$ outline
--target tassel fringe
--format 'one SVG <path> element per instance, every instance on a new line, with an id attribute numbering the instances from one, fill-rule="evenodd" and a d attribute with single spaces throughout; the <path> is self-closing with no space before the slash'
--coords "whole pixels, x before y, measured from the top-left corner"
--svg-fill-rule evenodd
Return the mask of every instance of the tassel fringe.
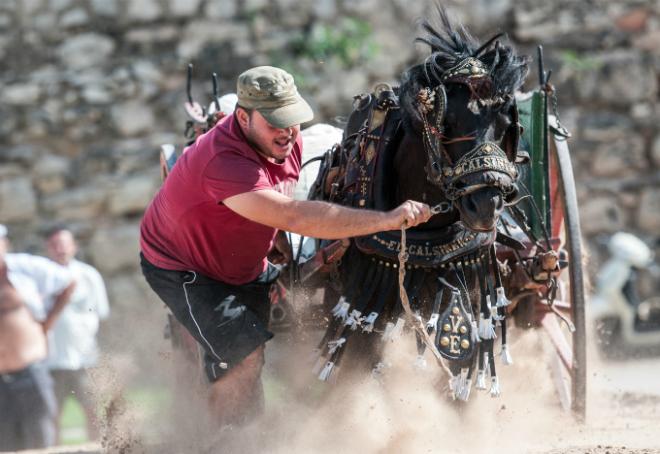
<path id="1" fill-rule="evenodd" d="M 472 381 L 471 379 L 467 379 L 464 385 L 461 389 L 459 393 L 458 398 L 462 401 L 467 402 L 469 399 L 470 394 L 472 385 Z"/>
<path id="2" fill-rule="evenodd" d="M 513 364 L 513 360 L 509 349 L 507 344 L 503 344 L 502 346 L 502 350 L 500 356 L 501 360 L 504 365 L 509 365 Z"/>
<path id="3" fill-rule="evenodd" d="M 511 302 L 507 298 L 505 294 L 504 289 L 503 287 L 497 287 L 496 290 L 496 294 L 497 298 L 496 305 L 498 307 L 504 307 L 508 306 Z"/>
<path id="4" fill-rule="evenodd" d="M 449 388 L 451 393 L 452 399 L 456 400 L 459 391 L 460 385 L 460 375 L 454 375 L 456 376 L 452 376 L 449 380 Z"/>
<path id="5" fill-rule="evenodd" d="M 362 327 L 362 332 L 369 333 L 373 332 L 374 327 L 376 319 L 377 319 L 379 314 L 376 312 L 371 312 L 363 321 L 364 325 Z"/>
<path id="6" fill-rule="evenodd" d="M 396 324 L 389 322 L 386 325 L 385 331 L 383 334 L 383 341 L 385 342 L 389 341 L 393 341 L 399 338 L 402 332 L 405 321 L 403 318 L 398 318 Z"/>
<path id="7" fill-rule="evenodd" d="M 333 354 L 341 347 L 346 343 L 346 338 L 342 337 L 338 339 L 328 342 L 328 354 L 331 355 Z"/>
<path id="8" fill-rule="evenodd" d="M 328 381 L 334 368 L 334 362 L 328 361 L 323 368 L 318 377 L 320 381 Z"/>
<path id="9" fill-rule="evenodd" d="M 361 325 L 362 321 L 361 312 L 357 310 L 353 310 L 350 314 L 345 323 L 345 325 L 349 327 L 351 330 L 355 331 Z"/>
<path id="10" fill-rule="evenodd" d="M 483 340 L 495 339 L 496 337 L 492 319 L 489 316 L 488 318 L 484 317 L 484 314 L 480 314 L 478 332 L 479 337 Z"/>
<path id="11" fill-rule="evenodd" d="M 336 318 L 340 319 L 345 322 L 348 316 L 348 312 L 350 308 L 350 303 L 346 302 L 346 297 L 342 296 L 337 304 L 332 311 L 332 315 Z"/>
<path id="12" fill-rule="evenodd" d="M 495 398 L 500 396 L 500 390 L 499 381 L 497 376 L 493 376 L 491 379 L 491 384 L 490 393 L 491 397 Z"/>
<path id="13" fill-rule="evenodd" d="M 479 370 L 477 374 L 477 376 L 475 384 L 475 389 L 480 390 L 485 390 L 486 388 L 485 375 L 485 370 Z"/>
<path id="14" fill-rule="evenodd" d="M 475 344 L 479 342 L 481 342 L 481 338 L 479 337 L 478 328 L 476 320 L 472 320 L 471 323 L 471 328 L 472 326 L 471 333 L 471 341 Z"/>

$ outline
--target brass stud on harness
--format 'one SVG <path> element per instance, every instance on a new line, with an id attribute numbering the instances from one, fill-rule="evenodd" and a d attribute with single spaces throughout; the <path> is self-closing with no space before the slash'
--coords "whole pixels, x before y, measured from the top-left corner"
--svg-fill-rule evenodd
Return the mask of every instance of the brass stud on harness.
<path id="1" fill-rule="evenodd" d="M 470 347 L 470 343 L 467 339 L 463 339 L 460 343 L 461 348 L 466 349 L 468 349 Z"/>
<path id="2" fill-rule="evenodd" d="M 440 342 L 441 346 L 445 347 L 449 345 L 449 338 L 445 336 L 442 336 Z"/>

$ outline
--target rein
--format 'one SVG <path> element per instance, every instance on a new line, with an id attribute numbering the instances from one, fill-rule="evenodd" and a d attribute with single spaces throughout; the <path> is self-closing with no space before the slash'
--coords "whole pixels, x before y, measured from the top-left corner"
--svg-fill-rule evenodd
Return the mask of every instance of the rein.
<path id="1" fill-rule="evenodd" d="M 406 251 L 406 222 L 401 227 L 401 248 L 398 255 L 399 265 L 398 275 L 399 293 L 403 308 L 409 321 L 417 334 L 431 351 L 437 362 L 451 380 L 453 376 L 433 341 L 430 338 L 423 324 L 421 318 L 415 316 L 412 311 L 407 293 L 404 285 L 406 270 L 405 264 L 408 259 L 408 254 Z"/>
<path id="2" fill-rule="evenodd" d="M 399 293 L 403 308 L 409 321 L 426 346 L 430 349 L 438 364 L 450 379 L 454 376 L 427 332 L 420 318 L 415 316 L 412 311 L 407 293 L 405 287 L 406 263 L 409 257 L 406 251 L 406 229 L 407 225 L 405 221 L 401 227 L 401 248 L 398 255 L 399 266 L 398 277 Z M 432 213 L 437 214 L 451 211 L 451 206 L 445 202 L 431 208 Z"/>

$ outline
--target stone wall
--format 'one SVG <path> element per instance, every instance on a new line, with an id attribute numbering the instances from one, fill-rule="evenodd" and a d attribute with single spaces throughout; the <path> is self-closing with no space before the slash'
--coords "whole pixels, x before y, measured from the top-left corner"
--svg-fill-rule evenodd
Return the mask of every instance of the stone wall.
<path id="1" fill-rule="evenodd" d="M 41 252 L 42 233 L 55 223 L 66 222 L 82 240 L 83 258 L 99 268 L 107 280 L 117 320 L 152 297 L 140 277 L 137 265 L 138 223 L 144 208 L 159 186 L 158 144 L 183 142 L 186 63 L 195 63 L 194 97 L 206 104 L 210 99 L 210 72 L 218 72 L 221 92 L 233 91 L 235 76 L 250 66 L 265 64 L 281 65 L 294 73 L 304 94 L 312 103 L 320 122 L 349 113 L 352 95 L 368 90 L 377 81 L 395 81 L 398 74 L 421 54 L 412 44 L 415 18 L 428 14 L 430 1 L 385 0 L 3 0 L 0 4 L 0 220 L 9 226 L 16 249 Z M 499 30 L 506 31 L 522 52 L 533 54 L 537 43 L 545 45 L 546 66 L 553 69 L 552 81 L 558 88 L 562 120 L 574 134 L 571 145 L 580 194 L 582 223 L 596 265 L 602 258 L 602 239 L 622 228 L 657 243 L 660 230 L 660 138 L 658 120 L 658 75 L 660 71 L 660 1 L 483 0 L 469 1 L 454 0 L 446 5 L 482 39 Z M 529 85 L 533 87 L 536 77 L 533 69 Z"/>

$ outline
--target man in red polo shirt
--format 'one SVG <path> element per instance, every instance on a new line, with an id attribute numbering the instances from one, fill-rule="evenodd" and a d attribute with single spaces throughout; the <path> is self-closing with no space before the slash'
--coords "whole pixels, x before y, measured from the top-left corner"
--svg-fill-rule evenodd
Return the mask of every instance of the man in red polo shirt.
<path id="1" fill-rule="evenodd" d="M 270 285 L 277 277 L 277 270 L 266 259 L 278 230 L 294 232 L 310 237 L 329 239 L 352 237 L 399 228 L 405 221 L 410 226 L 425 222 L 431 215 L 428 205 L 410 200 L 390 212 L 359 210 L 319 201 L 297 201 L 291 197 L 301 169 L 302 149 L 300 124 L 313 120 L 312 110 L 299 94 L 291 75 L 278 68 L 263 66 L 250 69 L 239 76 L 237 86 L 238 105 L 235 113 L 223 119 L 186 150 L 147 209 L 141 225 L 141 262 L 144 275 L 150 285 L 204 349 L 206 374 L 211 383 L 211 406 L 222 424 L 240 422 L 261 408 L 263 399 L 260 375 L 264 359 L 264 343 L 273 336 L 268 330 Z"/>

